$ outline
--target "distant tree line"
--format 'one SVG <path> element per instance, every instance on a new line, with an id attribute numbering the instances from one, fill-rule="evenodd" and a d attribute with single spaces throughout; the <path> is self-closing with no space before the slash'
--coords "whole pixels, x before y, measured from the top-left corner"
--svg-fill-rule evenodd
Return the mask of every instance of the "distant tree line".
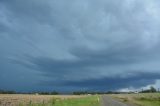
<path id="1" fill-rule="evenodd" d="M 151 85 L 150 89 L 143 90 L 139 93 L 153 93 L 158 92 L 160 91 L 155 89 L 157 88 L 155 88 L 152 86 Z"/>
<path id="2" fill-rule="evenodd" d="M 99 92 L 101 91 L 97 92 L 85 91 L 76 91 L 71 94 L 76 95 L 84 95 L 89 94 L 93 95 L 98 94 L 120 94 L 120 92 L 109 91 L 105 92 Z"/>
<path id="3" fill-rule="evenodd" d="M 38 94 L 43 95 L 58 95 L 59 93 L 55 91 L 51 91 L 53 92 L 37 92 Z"/>
<path id="4" fill-rule="evenodd" d="M 136 93 L 134 92 L 125 92 L 111 91 L 104 92 L 98 91 L 94 92 L 96 91 L 76 91 L 71 93 L 74 95 L 87 95 L 92 94 L 90 95 L 101 94 L 119 94 L 126 93 L 130 94 L 131 93 Z M 41 91 L 35 92 L 27 92 L 23 93 L 25 92 L 20 92 L 5 90 L 0 90 L 0 94 L 32 94 L 47 95 L 57 95 L 60 93 L 56 91 L 46 92 Z M 143 90 L 137 93 L 150 93 L 159 92 L 159 88 L 157 91 L 152 85 L 150 88 L 150 89 Z"/>
<path id="5" fill-rule="evenodd" d="M 1 90 L 0 89 L 0 94 L 17 94 L 15 93 L 17 92 L 13 91 Z"/>
<path id="6" fill-rule="evenodd" d="M 152 85 L 149 89 L 143 90 L 139 92 L 132 92 L 134 91 L 128 92 L 124 92 L 112 91 L 102 92 L 98 92 L 84 91 L 78 91 L 71 93 L 74 95 L 81 95 L 92 94 L 90 95 L 99 94 L 121 94 L 125 93 L 129 94 L 136 93 L 151 93 L 160 92 L 159 89 L 157 91 L 156 88 L 155 89 Z"/>
<path id="7" fill-rule="evenodd" d="M 6 90 L 0 90 L 0 94 L 34 94 L 47 95 L 58 95 L 59 93 L 55 91 L 47 92 L 40 92 L 42 91 L 36 92 L 19 92 Z"/>

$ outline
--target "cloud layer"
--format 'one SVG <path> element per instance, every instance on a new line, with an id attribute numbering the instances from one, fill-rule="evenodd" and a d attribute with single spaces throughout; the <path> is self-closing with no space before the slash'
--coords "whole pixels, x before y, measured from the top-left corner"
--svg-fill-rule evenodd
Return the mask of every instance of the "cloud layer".
<path id="1" fill-rule="evenodd" d="M 155 83 L 155 81 L 159 79 L 160 69 L 159 65 L 160 61 L 160 51 L 159 47 L 160 43 L 160 32 L 158 28 L 160 27 L 159 11 L 160 3 L 158 0 L 143 0 L 139 1 L 135 0 L 123 0 L 125 1 L 117 0 L 113 1 L 109 0 L 80 0 L 82 1 L 74 0 L 65 1 L 63 0 L 33 0 L 35 1 L 17 0 L 11 1 L 1 0 L 0 3 L 0 79 L 0 89 L 14 89 L 20 91 L 47 90 L 59 90 L 63 91 L 64 87 L 68 91 L 85 89 L 90 90 L 115 90 L 132 87 L 135 88 L 141 88 Z"/>

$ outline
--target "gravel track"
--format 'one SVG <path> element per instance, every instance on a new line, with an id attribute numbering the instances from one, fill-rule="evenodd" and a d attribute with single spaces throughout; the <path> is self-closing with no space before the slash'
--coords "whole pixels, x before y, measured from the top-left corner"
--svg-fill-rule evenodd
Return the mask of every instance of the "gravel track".
<path id="1" fill-rule="evenodd" d="M 130 106 L 128 105 L 127 105 L 123 103 L 113 99 L 111 97 L 104 95 L 101 97 L 102 106 Z"/>

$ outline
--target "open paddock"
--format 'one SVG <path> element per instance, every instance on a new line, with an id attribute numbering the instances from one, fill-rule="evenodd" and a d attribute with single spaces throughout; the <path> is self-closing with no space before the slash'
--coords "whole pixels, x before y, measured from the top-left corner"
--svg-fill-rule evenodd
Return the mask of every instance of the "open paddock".
<path id="1" fill-rule="evenodd" d="M 23 104 L 25 105 L 33 103 L 33 104 L 42 103 L 44 104 L 49 102 L 50 100 L 54 99 L 58 99 L 62 100 L 67 99 L 77 98 L 86 97 L 84 96 L 68 95 L 35 95 L 31 94 L 33 95 L 25 94 L 0 94 L 0 106 L 20 106 L 18 105 Z"/>

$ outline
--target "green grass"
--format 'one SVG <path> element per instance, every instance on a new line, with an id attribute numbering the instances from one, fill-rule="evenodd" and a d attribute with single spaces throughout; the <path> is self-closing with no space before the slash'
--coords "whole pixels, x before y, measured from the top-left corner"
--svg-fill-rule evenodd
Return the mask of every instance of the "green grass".
<path id="1" fill-rule="evenodd" d="M 75 99 L 68 99 L 64 100 L 60 101 L 62 100 L 55 102 L 55 105 L 53 106 L 99 106 L 99 104 L 98 97 L 96 96 L 92 96 L 90 97 Z"/>
<path id="2" fill-rule="evenodd" d="M 136 106 L 160 106 L 160 93 L 141 93 L 139 94 L 124 94 L 116 95 L 112 96 L 116 98 L 117 99 L 118 99 L 123 102 L 129 103 L 136 104 Z"/>
<path id="3" fill-rule="evenodd" d="M 135 101 L 135 105 L 136 104 L 139 106 L 160 106 L 160 101 L 155 100 L 151 101 L 145 100 L 141 101 L 143 100 L 137 100 L 139 101 Z"/>
<path id="4" fill-rule="evenodd" d="M 48 103 L 44 103 L 34 104 L 30 103 L 26 106 L 100 106 L 100 103 L 98 98 L 100 97 L 96 96 L 90 96 L 88 97 L 78 98 L 76 98 L 72 99 L 74 98 L 70 99 L 62 99 L 64 100 L 60 99 L 54 99 L 50 100 Z M 19 106 L 23 106 L 21 103 Z"/>
<path id="5" fill-rule="evenodd" d="M 158 93 L 158 95 L 156 94 L 146 94 L 146 95 L 142 97 L 138 97 L 134 99 L 136 101 L 134 101 L 137 105 L 142 106 L 160 106 L 160 97 Z"/>

